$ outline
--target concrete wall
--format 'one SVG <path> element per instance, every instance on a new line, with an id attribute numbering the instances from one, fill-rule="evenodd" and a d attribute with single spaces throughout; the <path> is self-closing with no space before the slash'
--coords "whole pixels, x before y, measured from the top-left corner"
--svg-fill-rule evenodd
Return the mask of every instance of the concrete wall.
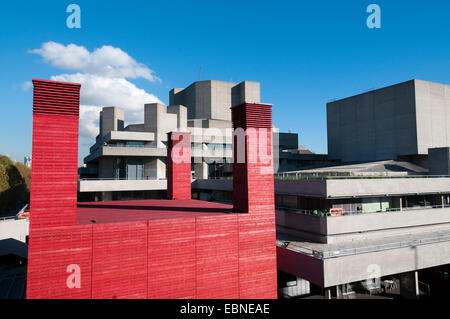
<path id="1" fill-rule="evenodd" d="M 416 96 L 416 104 L 418 147 L 418 154 L 428 154 L 428 148 L 446 147 L 450 146 L 450 85 L 428 82 L 419 80 L 415 80 Z"/>
<path id="2" fill-rule="evenodd" d="M 199 81 L 192 84 L 184 89 L 174 89 L 170 91 L 169 97 L 171 105 L 181 104 L 186 106 L 188 119 L 210 119 L 231 121 L 231 115 L 230 107 L 244 102 L 244 101 L 256 103 L 260 102 L 260 84 L 257 82 L 244 81 L 239 84 L 213 80 L 208 81 Z"/>
<path id="3" fill-rule="evenodd" d="M 112 131 L 122 130 L 124 127 L 124 112 L 121 108 L 115 107 L 104 107 L 100 113 L 100 127 L 99 125 L 100 131 L 100 136 L 103 137 L 108 133 Z"/>
<path id="4" fill-rule="evenodd" d="M 441 84 L 418 80 L 412 80 L 406 82 L 329 103 L 327 105 L 328 152 L 330 159 L 340 159 L 344 161 L 368 161 L 390 159 L 394 159 L 400 156 L 417 155 L 428 155 L 428 148 L 450 146 L 450 85 Z"/>
<path id="5" fill-rule="evenodd" d="M 340 159 L 344 161 L 366 161 L 390 159 L 394 159 L 399 155 L 417 154 L 416 120 L 415 107 L 414 80 L 329 103 L 327 105 L 328 152 L 330 159 Z"/>
<path id="6" fill-rule="evenodd" d="M 442 148 L 433 148 L 429 149 L 429 174 L 434 176 L 441 175 L 450 175 L 450 147 L 446 147 Z"/>
<path id="7" fill-rule="evenodd" d="M 19 220 L 14 219 L 8 220 L 0 221 L 0 240 L 10 239 L 14 239 L 21 242 L 26 243 L 26 238 L 29 234 L 29 220 L 25 219 Z"/>
<path id="8" fill-rule="evenodd" d="M 333 198 L 340 197 L 349 197 L 397 195 L 416 194 L 439 193 L 450 192 L 450 178 L 382 178 L 380 179 L 331 179 L 326 181 L 326 195 Z"/>
<path id="9" fill-rule="evenodd" d="M 353 255 L 337 258 L 324 259 L 324 286 L 328 287 L 351 282 L 366 280 L 372 274 L 374 265 L 380 270 L 380 276 L 385 276 L 442 265 L 450 263 L 450 247 L 449 242 L 440 242 L 431 244 L 387 250 L 357 255 Z"/>

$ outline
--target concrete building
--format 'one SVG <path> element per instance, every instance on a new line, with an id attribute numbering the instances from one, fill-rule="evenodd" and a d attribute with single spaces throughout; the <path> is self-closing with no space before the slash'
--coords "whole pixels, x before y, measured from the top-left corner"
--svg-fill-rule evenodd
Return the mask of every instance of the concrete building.
<path id="1" fill-rule="evenodd" d="M 279 296 L 292 297 L 311 294 L 320 294 L 327 298 L 346 298 L 360 293 L 389 295 L 396 288 L 404 298 L 415 298 L 427 288 L 427 273 L 450 266 L 450 164 L 448 132 L 450 108 L 448 86 L 415 80 L 327 104 L 329 155 L 335 162 L 330 161 L 325 165 L 312 165 L 308 168 L 275 174 L 275 191 L 279 288 Z M 193 184 L 193 198 L 223 202 L 232 201 L 232 183 L 226 180 L 195 180 Z"/>
<path id="2" fill-rule="evenodd" d="M 406 82 L 335 101 L 327 104 L 328 152 L 329 158 L 349 162 L 400 159 L 421 163 L 426 166 L 428 152 L 428 148 L 450 147 L 450 85 L 417 80 L 412 80 Z"/>
<path id="3" fill-rule="evenodd" d="M 171 131 L 187 131 L 191 133 L 192 153 L 192 173 L 194 179 L 202 179 L 224 177 L 231 177 L 232 137 L 231 106 L 244 102 L 256 103 L 260 102 L 260 83 L 245 81 L 239 84 L 219 81 L 200 81 L 192 84 L 184 89 L 173 88 L 169 93 L 170 105 L 148 104 L 144 105 L 144 123 L 124 126 L 124 111 L 118 107 L 104 107 L 100 114 L 99 125 L 100 131 L 95 143 L 90 149 L 90 154 L 84 159 L 85 167 L 79 169 L 80 178 L 78 188 L 81 200 L 105 200 L 151 198 L 162 198 L 167 187 L 166 178 L 167 133 Z M 288 133 L 273 132 L 274 171 L 282 171 L 318 163 L 327 162 L 326 156 L 298 151 L 298 134 Z"/>

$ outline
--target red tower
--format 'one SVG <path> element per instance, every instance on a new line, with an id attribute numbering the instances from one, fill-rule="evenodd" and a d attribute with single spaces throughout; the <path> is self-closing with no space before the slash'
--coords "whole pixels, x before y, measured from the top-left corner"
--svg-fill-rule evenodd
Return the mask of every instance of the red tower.
<path id="1" fill-rule="evenodd" d="M 167 158 L 166 168 L 167 182 L 167 193 L 168 199 L 177 199 L 184 200 L 191 199 L 191 153 L 190 132 L 170 132 L 168 135 Z"/>
<path id="2" fill-rule="evenodd" d="M 30 200 L 31 216 L 31 228 L 42 227 L 75 225 L 76 221 L 78 141 L 79 100 L 80 84 L 76 84 L 39 80 L 33 80 L 34 88 L 33 111 L 33 129 L 32 156 L 33 166 L 31 180 L 31 196 Z"/>
<path id="3" fill-rule="evenodd" d="M 275 211 L 274 202 L 274 184 L 272 146 L 272 104 L 244 103 L 231 108 L 234 132 L 233 141 L 234 156 L 233 161 L 233 210 L 238 213 L 239 243 L 239 272 L 240 298 L 277 298 Z"/>
<path id="4" fill-rule="evenodd" d="M 234 164 L 234 206 L 191 199 L 190 156 L 190 133 L 169 132 L 167 171 L 169 200 L 142 200 L 96 203 L 76 203 L 76 183 L 79 92 L 81 85 L 48 81 L 34 80 L 33 153 L 30 237 L 27 278 L 27 298 L 249 298 L 277 298 L 276 267 L 275 219 L 273 196 L 273 178 L 271 118 L 271 106 L 266 104 L 243 104 L 232 108 L 234 131 L 246 131 L 240 142 L 243 146 L 243 161 Z"/>

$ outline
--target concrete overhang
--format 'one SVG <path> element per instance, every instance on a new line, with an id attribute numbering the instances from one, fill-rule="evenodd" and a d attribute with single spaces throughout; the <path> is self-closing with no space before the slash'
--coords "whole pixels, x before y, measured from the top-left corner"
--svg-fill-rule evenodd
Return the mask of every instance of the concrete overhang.
<path id="1" fill-rule="evenodd" d="M 123 131 L 111 131 L 105 136 L 104 140 L 105 142 L 116 141 L 140 141 L 149 142 L 154 141 L 155 137 L 155 134 L 151 132 L 143 132 Z"/>
<path id="2" fill-rule="evenodd" d="M 136 191 L 159 190 L 167 190 L 167 180 L 78 180 L 78 192 L 98 192 L 121 191 Z"/>

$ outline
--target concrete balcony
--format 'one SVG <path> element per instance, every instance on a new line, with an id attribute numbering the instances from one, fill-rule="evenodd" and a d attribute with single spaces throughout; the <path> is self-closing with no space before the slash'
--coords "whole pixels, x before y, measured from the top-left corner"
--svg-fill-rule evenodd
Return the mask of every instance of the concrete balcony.
<path id="1" fill-rule="evenodd" d="M 84 179 L 78 181 L 78 192 L 102 192 L 125 191 L 138 191 L 161 190 L 167 190 L 167 180 L 129 180 L 101 179 Z"/>
<path id="2" fill-rule="evenodd" d="M 405 195 L 428 194 L 436 194 L 448 192 L 450 189 L 450 177 L 439 177 L 416 176 L 412 177 L 386 178 L 351 178 L 347 177 L 343 178 L 303 179 L 275 179 L 275 189 L 277 193 L 283 194 L 303 196 L 312 196 L 326 198 L 346 198 L 370 196 L 394 196 Z"/>
<path id="3" fill-rule="evenodd" d="M 416 233 L 426 231 L 433 231 L 450 230 L 450 206 L 445 207 L 432 207 L 420 209 L 415 208 L 398 211 L 371 213 L 350 214 L 342 216 L 316 216 L 307 212 L 277 208 L 276 217 L 277 230 L 282 233 L 310 240 L 314 242 L 321 243 L 350 242 L 356 240 L 362 240 Z"/>
<path id="4" fill-rule="evenodd" d="M 84 161 L 89 162 L 103 156 L 127 156 L 148 157 L 167 157 L 167 149 L 163 148 L 141 147 L 114 146 L 102 146 L 93 153 L 86 157 Z"/>

